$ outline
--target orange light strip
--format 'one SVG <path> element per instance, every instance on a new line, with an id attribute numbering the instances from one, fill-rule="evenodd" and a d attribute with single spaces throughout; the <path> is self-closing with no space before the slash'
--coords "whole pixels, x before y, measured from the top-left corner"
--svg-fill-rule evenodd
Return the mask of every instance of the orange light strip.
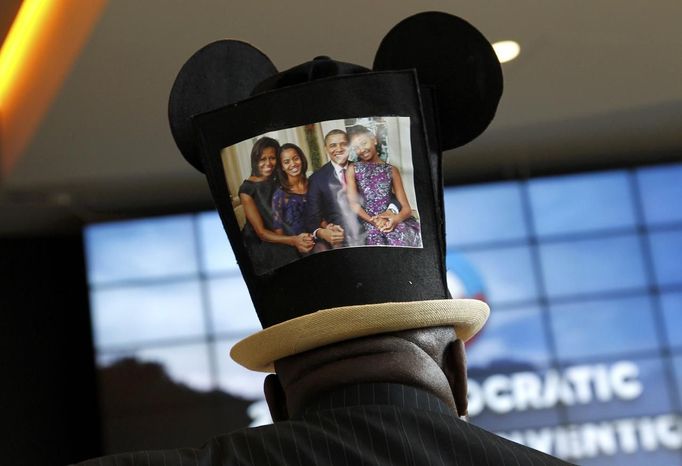
<path id="1" fill-rule="evenodd" d="M 58 2 L 51 0 L 24 0 L 20 8 L 0 51 L 0 109 L 6 100 L 7 95 L 15 79 L 20 73 L 20 69 L 27 55 L 37 40 L 41 26 L 49 15 L 50 8 Z"/>
<path id="2" fill-rule="evenodd" d="M 42 120 L 61 88 L 83 46 L 87 41 L 108 0 L 24 0 L 19 10 L 0 52 L 0 153 L 0 177 L 7 177 L 13 169 L 32 139 Z"/>

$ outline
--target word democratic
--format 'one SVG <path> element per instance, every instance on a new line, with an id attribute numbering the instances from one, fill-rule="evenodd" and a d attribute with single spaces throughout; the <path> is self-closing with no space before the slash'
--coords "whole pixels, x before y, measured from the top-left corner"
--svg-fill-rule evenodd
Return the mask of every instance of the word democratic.
<path id="1" fill-rule="evenodd" d="M 520 372 L 506 375 L 498 374 L 488 377 L 482 383 L 469 379 L 469 412 L 472 418 L 487 408 L 498 414 L 505 414 L 512 411 L 524 411 L 530 409 L 542 409 L 554 407 L 559 403 L 569 406 L 576 404 L 585 404 L 595 401 L 608 402 L 615 398 L 626 400 L 634 399 L 641 395 L 643 387 L 638 378 L 640 370 L 636 364 L 628 361 L 623 361 L 612 364 L 583 365 L 568 367 L 562 372 L 553 369 L 549 370 L 542 376 L 534 372 Z"/>

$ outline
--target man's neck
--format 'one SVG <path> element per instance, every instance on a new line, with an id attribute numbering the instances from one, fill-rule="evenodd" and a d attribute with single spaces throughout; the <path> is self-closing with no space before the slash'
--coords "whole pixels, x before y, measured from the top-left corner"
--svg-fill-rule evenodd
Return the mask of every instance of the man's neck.
<path id="1" fill-rule="evenodd" d="M 433 358 L 410 342 L 396 337 L 383 336 L 376 339 L 358 339 L 340 349 L 330 348 L 326 351 L 316 351 L 287 360 L 277 361 L 276 368 L 286 395 L 288 411 L 290 415 L 295 415 L 303 410 L 307 404 L 325 394 L 346 385 L 369 383 L 391 383 L 407 385 L 427 391 L 442 400 L 455 413 L 457 412 L 450 385 L 445 374 Z"/>

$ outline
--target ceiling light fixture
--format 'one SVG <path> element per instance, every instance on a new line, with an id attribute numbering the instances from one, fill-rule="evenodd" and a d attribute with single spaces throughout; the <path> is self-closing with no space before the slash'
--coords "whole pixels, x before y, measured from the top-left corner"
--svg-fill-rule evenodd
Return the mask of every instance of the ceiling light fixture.
<path id="1" fill-rule="evenodd" d="M 504 41 L 499 41 L 494 43 L 493 47 L 496 54 L 500 63 L 505 63 L 510 61 L 514 59 L 519 55 L 520 51 L 520 46 L 517 42 L 509 40 Z"/>

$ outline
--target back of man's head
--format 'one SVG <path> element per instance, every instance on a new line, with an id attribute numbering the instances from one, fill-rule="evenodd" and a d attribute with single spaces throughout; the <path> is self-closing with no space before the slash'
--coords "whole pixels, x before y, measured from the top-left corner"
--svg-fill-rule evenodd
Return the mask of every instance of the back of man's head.
<path id="1" fill-rule="evenodd" d="M 265 394 L 274 421 L 287 419 L 324 394 L 344 386 L 365 383 L 397 383 L 411 386 L 431 392 L 451 407 L 454 413 L 464 417 L 467 410 L 466 360 L 462 341 L 458 339 L 454 327 L 433 327 L 380 334 L 343 341 L 278 360 L 275 364 L 277 375 L 269 375 L 265 383 Z"/>

